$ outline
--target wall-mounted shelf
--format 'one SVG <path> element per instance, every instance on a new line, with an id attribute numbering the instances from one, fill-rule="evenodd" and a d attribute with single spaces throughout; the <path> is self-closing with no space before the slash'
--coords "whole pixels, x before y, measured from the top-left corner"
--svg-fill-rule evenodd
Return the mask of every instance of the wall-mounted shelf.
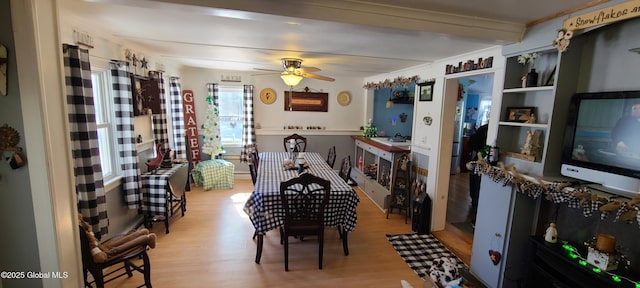
<path id="1" fill-rule="evenodd" d="M 398 98 L 394 99 L 391 99 L 391 101 L 395 104 L 414 104 L 414 98 Z"/>
<path id="2" fill-rule="evenodd" d="M 146 139 L 139 143 L 136 143 L 136 148 L 138 152 L 154 148 L 155 139 Z"/>
<path id="3" fill-rule="evenodd" d="M 546 123 L 529 123 L 511 122 L 502 121 L 498 123 L 500 126 L 504 126 L 523 127 L 544 129 L 548 128 L 548 124 Z"/>
<path id="4" fill-rule="evenodd" d="M 535 87 L 515 88 L 511 88 L 505 89 L 504 88 L 503 93 L 522 93 L 540 91 L 550 91 L 554 89 L 554 86 L 540 86 L 539 87 Z"/>

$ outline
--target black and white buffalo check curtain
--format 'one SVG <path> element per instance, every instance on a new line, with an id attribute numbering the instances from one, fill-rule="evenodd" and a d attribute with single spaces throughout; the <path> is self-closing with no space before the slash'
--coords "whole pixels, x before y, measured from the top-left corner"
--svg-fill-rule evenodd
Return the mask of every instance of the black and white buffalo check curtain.
<path id="1" fill-rule="evenodd" d="M 63 44 L 63 51 L 68 117 L 72 150 L 78 211 L 87 222 L 91 224 L 94 232 L 98 238 L 108 232 L 108 222 L 105 197 L 99 151 L 95 110 L 91 79 L 91 71 L 88 51 L 72 45 Z"/>
<path id="2" fill-rule="evenodd" d="M 183 105 L 182 100 L 180 78 L 174 77 L 170 77 L 169 81 L 171 105 L 171 119 L 173 135 L 175 154 L 177 159 L 186 159 L 185 126 L 184 122 Z"/>
<path id="3" fill-rule="evenodd" d="M 164 76 L 162 72 L 158 72 L 154 73 L 149 73 L 157 77 L 160 93 L 160 103 L 161 113 L 153 115 L 153 133 L 156 140 L 156 144 L 162 144 L 163 151 L 168 151 L 169 147 L 166 110 L 166 94 L 164 82 Z"/>
<path id="4" fill-rule="evenodd" d="M 241 162 L 249 162 L 251 159 L 251 153 L 253 152 L 256 141 L 255 128 L 253 106 L 253 85 L 244 85 L 244 90 L 243 94 L 244 98 L 244 118 L 242 144 L 243 145 L 241 153 Z"/>
<path id="5" fill-rule="evenodd" d="M 128 63 L 123 61 L 113 61 L 110 64 L 114 105 L 115 121 L 117 129 L 116 135 L 117 139 L 117 148 L 120 159 L 121 175 L 122 188 L 125 202 L 130 209 L 140 209 L 142 198 L 140 179 L 139 180 L 140 171 L 138 163 L 134 129 L 133 97 L 131 89 L 131 79 L 128 70 Z"/>

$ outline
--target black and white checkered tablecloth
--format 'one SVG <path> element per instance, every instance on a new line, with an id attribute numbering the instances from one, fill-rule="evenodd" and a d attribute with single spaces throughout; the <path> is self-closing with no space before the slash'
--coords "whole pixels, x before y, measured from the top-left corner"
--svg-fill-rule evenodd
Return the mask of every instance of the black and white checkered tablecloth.
<path id="1" fill-rule="evenodd" d="M 246 202 L 243 210 L 248 214 L 258 234 L 264 235 L 268 231 L 279 227 L 283 224 L 284 214 L 279 192 L 281 182 L 291 179 L 298 175 L 297 170 L 285 170 L 283 164 L 284 160 L 289 158 L 289 154 L 285 152 L 261 152 L 260 156 L 258 173 L 254 191 Z M 325 225 L 332 227 L 342 226 L 347 231 L 354 231 L 357 220 L 356 207 L 360 200 L 355 192 L 326 162 L 319 153 L 311 152 L 305 152 L 305 158 L 309 165 L 308 172 L 312 174 L 330 181 L 331 185 L 330 199 L 328 205 L 325 209 Z"/>
<path id="2" fill-rule="evenodd" d="M 170 168 L 160 168 L 152 173 L 150 172 L 142 173 L 141 177 L 143 194 L 143 213 L 150 215 L 165 215 L 166 209 L 167 192 L 169 188 L 169 179 L 181 168 L 186 167 L 187 163 L 175 164 Z"/>

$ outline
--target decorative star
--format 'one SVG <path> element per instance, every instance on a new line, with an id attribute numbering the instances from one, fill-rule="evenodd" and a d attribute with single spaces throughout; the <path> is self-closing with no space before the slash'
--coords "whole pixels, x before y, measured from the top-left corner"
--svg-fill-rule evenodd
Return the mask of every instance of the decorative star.
<path id="1" fill-rule="evenodd" d="M 141 67 L 144 69 L 148 69 L 148 60 L 147 62 L 146 57 L 143 57 L 141 61 L 140 60 L 141 64 Z"/>
<path id="2" fill-rule="evenodd" d="M 125 57 L 128 62 L 131 62 L 132 60 L 132 52 L 128 49 L 126 49 L 125 52 Z"/>

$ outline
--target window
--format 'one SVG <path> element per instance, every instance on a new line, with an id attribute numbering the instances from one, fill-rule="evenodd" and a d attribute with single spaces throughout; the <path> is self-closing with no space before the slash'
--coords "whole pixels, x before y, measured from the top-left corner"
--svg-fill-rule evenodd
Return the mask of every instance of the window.
<path id="1" fill-rule="evenodd" d="M 240 146 L 242 143 L 244 112 L 243 95 L 243 86 L 219 86 L 219 97 L 218 101 L 219 105 L 219 117 L 221 141 L 224 146 Z"/>
<path id="2" fill-rule="evenodd" d="M 94 69 L 91 74 L 93 93 L 95 108 L 97 129 L 100 159 L 104 182 L 107 183 L 119 176 L 119 167 L 116 155 L 116 148 L 115 129 L 113 107 L 113 101 L 110 86 L 111 88 L 110 74 L 108 70 Z"/>

